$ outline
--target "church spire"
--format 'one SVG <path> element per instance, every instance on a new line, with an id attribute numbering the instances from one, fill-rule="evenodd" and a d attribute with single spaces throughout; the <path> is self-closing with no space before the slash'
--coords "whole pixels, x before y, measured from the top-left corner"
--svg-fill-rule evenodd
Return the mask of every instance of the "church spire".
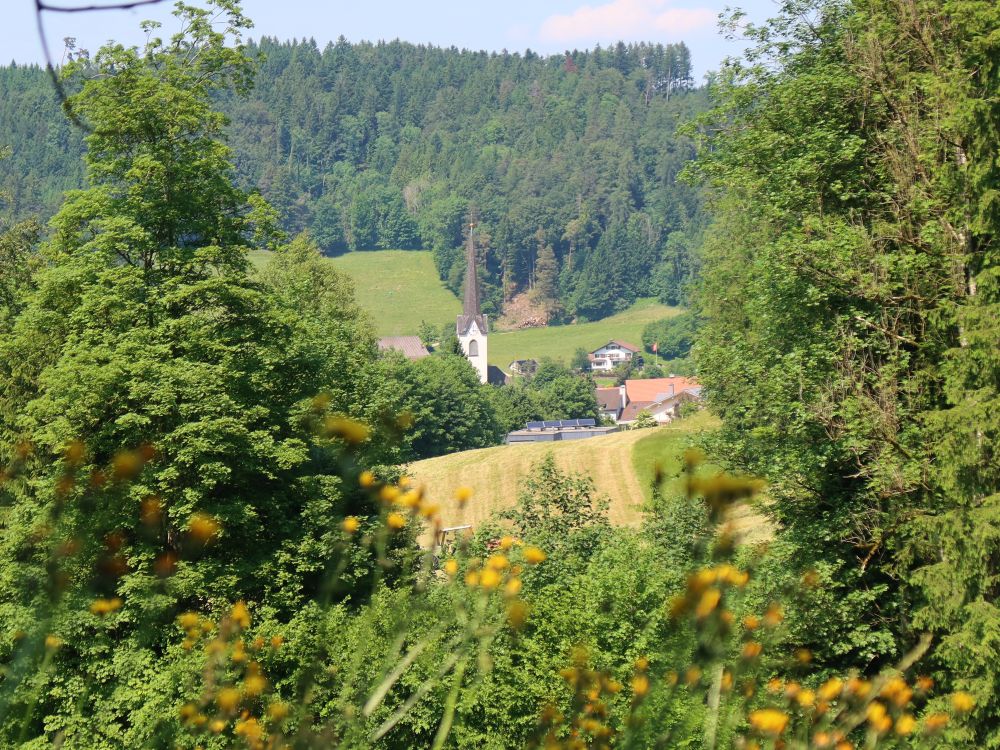
<path id="1" fill-rule="evenodd" d="M 466 258 L 467 266 L 465 278 L 463 313 L 468 319 L 481 315 L 480 304 L 478 276 L 476 264 L 476 253 L 473 232 L 475 224 L 470 224 L 466 250 Z"/>
<path id="2" fill-rule="evenodd" d="M 457 332 L 460 336 L 466 333 L 474 322 L 482 333 L 486 334 L 486 321 L 481 312 L 475 243 L 473 232 L 475 225 L 470 223 L 469 232 L 466 248 L 466 267 L 463 306 L 463 313 L 458 317 L 457 326 Z"/>

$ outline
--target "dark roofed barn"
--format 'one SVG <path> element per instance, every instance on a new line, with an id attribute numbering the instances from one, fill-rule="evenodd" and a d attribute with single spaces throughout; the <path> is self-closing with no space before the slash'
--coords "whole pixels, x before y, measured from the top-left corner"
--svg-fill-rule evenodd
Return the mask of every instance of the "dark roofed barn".
<path id="1" fill-rule="evenodd" d="M 411 360 L 414 360 L 429 356 L 429 352 L 423 344 L 418 336 L 391 336 L 378 339 L 378 347 L 380 351 L 397 350 Z"/>

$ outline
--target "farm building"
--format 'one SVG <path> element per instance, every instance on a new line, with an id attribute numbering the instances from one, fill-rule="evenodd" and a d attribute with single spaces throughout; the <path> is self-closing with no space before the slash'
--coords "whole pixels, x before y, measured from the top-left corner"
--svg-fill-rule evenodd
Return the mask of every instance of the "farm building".
<path id="1" fill-rule="evenodd" d="M 512 375 L 518 375 L 524 377 L 529 377 L 535 374 L 539 363 L 533 359 L 524 359 L 522 360 L 515 360 L 510 363 L 508 368 Z"/>
<path id="2" fill-rule="evenodd" d="M 506 440 L 507 444 L 531 442 L 546 442 L 574 440 L 603 436 L 618 431 L 618 426 L 599 426 L 594 419 L 579 419 L 577 420 L 562 420 L 535 422 L 528 422 L 525 428 L 508 433 Z"/>
<path id="3" fill-rule="evenodd" d="M 617 387 L 600 388 L 596 388 L 595 392 L 599 413 L 601 417 L 607 418 L 617 423 L 621 416 L 626 403 L 624 386 L 615 386 Z"/>
<path id="4" fill-rule="evenodd" d="M 378 339 L 378 347 L 380 351 L 394 350 L 399 351 L 411 360 L 414 360 L 429 356 L 429 352 L 423 344 L 418 336 L 389 336 Z"/>

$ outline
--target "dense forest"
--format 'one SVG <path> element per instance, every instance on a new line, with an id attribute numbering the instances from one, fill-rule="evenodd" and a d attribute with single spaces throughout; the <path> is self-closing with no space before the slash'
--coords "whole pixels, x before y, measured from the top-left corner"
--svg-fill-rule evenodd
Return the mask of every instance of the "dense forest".
<path id="1" fill-rule="evenodd" d="M 228 131 L 240 186 L 258 190 L 279 210 L 284 228 L 293 234 L 307 228 L 326 254 L 372 248 L 424 248 L 432 250 L 441 278 L 457 292 L 464 274 L 463 221 L 477 216 L 484 259 L 484 310 L 497 315 L 505 301 L 528 290 L 550 319 L 599 317 L 628 306 L 638 296 L 658 295 L 671 304 L 682 300 L 693 272 L 691 245 L 701 223 L 698 193 L 675 179 L 694 152 L 690 140 L 677 134 L 675 127 L 706 107 L 705 91 L 693 88 L 689 50 L 683 45 L 625 44 L 546 57 L 531 53 L 489 53 L 411 45 L 403 42 L 350 44 L 343 39 L 320 50 L 313 41 L 283 42 L 265 38 L 247 48 L 260 65 L 249 97 L 218 91 L 217 103 L 230 120 Z M 61 116 L 47 76 L 38 68 L 13 65 L 0 69 L 0 127 L 14 154 L 0 166 L 0 186 L 9 192 L 17 215 L 51 215 L 65 190 L 82 184 L 81 135 Z"/>

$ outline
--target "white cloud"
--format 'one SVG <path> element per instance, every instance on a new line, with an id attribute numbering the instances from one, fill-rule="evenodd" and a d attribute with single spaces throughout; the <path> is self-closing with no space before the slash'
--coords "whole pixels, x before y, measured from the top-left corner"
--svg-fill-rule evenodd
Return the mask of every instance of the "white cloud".
<path id="1" fill-rule="evenodd" d="M 550 16 L 541 24 L 540 35 L 543 40 L 554 42 L 591 42 L 668 36 L 672 37 L 713 26 L 716 21 L 716 11 L 706 7 L 684 8 L 668 7 L 668 0 L 612 0 L 606 4 L 595 6 L 585 5 L 568 14 Z"/>

